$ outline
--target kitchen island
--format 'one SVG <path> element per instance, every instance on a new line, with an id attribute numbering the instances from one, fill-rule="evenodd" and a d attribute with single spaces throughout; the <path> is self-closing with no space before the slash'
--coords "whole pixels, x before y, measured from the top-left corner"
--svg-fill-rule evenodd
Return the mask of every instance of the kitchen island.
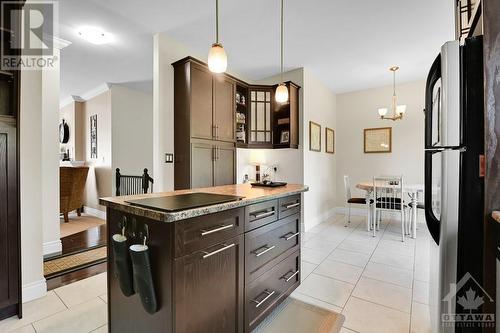
<path id="1" fill-rule="evenodd" d="M 301 194 L 309 189 L 303 185 L 289 185 L 277 188 L 258 188 L 243 184 L 171 192 L 107 198 L 102 198 L 99 202 L 107 207 L 108 245 L 108 319 L 110 332 L 180 332 L 184 333 L 207 332 L 250 332 L 300 284 L 300 239 L 302 203 Z M 161 198 L 186 195 L 194 193 L 207 193 L 240 197 L 232 201 L 175 211 L 166 211 L 142 207 L 129 203 L 142 199 Z M 115 245 L 122 240 L 129 247 L 146 249 L 146 261 L 136 258 L 137 252 L 131 250 L 132 264 L 128 256 L 124 257 Z M 133 275 L 133 283 L 125 280 Z M 135 272 L 147 272 L 142 275 Z"/>

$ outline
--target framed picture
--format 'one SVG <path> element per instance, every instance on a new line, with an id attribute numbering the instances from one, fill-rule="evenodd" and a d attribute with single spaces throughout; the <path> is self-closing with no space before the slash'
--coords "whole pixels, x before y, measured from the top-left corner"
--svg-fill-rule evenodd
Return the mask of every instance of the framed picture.
<path id="1" fill-rule="evenodd" d="M 94 159 L 97 159 L 97 115 L 94 115 L 90 116 L 90 157 Z"/>
<path id="2" fill-rule="evenodd" d="M 334 144 L 335 144 L 334 134 L 334 130 L 327 127 L 325 129 L 325 149 L 326 153 L 334 154 L 335 152 L 335 148 Z"/>
<path id="3" fill-rule="evenodd" d="M 364 153 L 392 153 L 392 127 L 385 127 L 383 128 L 374 128 L 364 129 Z"/>
<path id="4" fill-rule="evenodd" d="M 318 124 L 314 122 L 310 121 L 309 124 L 309 140 L 310 150 L 312 151 L 321 152 L 321 125 Z"/>
<path id="5" fill-rule="evenodd" d="M 280 143 L 289 143 L 290 139 L 290 132 L 288 130 L 284 130 L 282 131 L 281 132 Z"/>

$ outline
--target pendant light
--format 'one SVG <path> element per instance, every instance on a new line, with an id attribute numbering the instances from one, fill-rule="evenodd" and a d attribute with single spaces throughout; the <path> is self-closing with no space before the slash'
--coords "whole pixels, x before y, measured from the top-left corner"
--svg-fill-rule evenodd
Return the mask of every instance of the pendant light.
<path id="1" fill-rule="evenodd" d="M 387 112 L 388 112 L 388 108 L 379 108 L 378 113 L 381 119 L 391 120 L 394 121 L 402 119 L 406 111 L 406 105 L 397 105 L 396 84 L 396 73 L 399 69 L 399 66 L 394 66 L 389 69 L 393 74 L 393 92 L 391 110 L 392 108 L 392 116 L 386 116 Z"/>
<path id="2" fill-rule="evenodd" d="M 218 0 L 216 0 L 216 42 L 212 44 L 212 46 L 209 52 L 208 59 L 208 64 L 210 72 L 218 73 L 222 73 L 226 71 L 227 67 L 227 56 L 223 47 L 221 43 L 219 43 L 219 5 Z"/>
<path id="3" fill-rule="evenodd" d="M 280 103 L 284 103 L 288 101 L 289 96 L 287 87 L 284 82 L 283 79 L 283 59 L 284 49 L 283 44 L 284 46 L 284 21 L 283 8 L 284 0 L 281 0 L 281 57 L 280 62 L 281 78 L 281 82 L 278 86 L 275 92 L 275 98 L 276 102 Z"/>

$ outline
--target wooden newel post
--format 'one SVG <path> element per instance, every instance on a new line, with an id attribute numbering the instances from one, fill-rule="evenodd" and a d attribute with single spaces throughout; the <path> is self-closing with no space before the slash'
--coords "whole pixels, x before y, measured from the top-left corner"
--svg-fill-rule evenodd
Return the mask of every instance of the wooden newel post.
<path id="1" fill-rule="evenodd" d="M 120 196 L 120 176 L 121 178 L 120 169 L 118 168 L 116 168 L 116 176 L 115 180 L 116 184 L 116 196 Z"/>

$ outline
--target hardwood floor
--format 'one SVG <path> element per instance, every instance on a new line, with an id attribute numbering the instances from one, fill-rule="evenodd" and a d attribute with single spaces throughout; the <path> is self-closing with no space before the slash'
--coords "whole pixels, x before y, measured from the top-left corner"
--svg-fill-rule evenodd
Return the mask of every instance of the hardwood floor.
<path id="1" fill-rule="evenodd" d="M 62 257 L 100 247 L 106 246 L 106 225 L 102 225 L 65 237 L 61 238 L 62 246 L 62 253 L 55 257 L 61 257 Z M 107 268 L 107 262 L 103 262 L 73 271 L 62 275 L 47 279 L 47 289 L 51 290 L 70 283 L 95 275 L 106 272 Z M 54 257 L 48 258 L 48 260 L 56 258 Z"/>

